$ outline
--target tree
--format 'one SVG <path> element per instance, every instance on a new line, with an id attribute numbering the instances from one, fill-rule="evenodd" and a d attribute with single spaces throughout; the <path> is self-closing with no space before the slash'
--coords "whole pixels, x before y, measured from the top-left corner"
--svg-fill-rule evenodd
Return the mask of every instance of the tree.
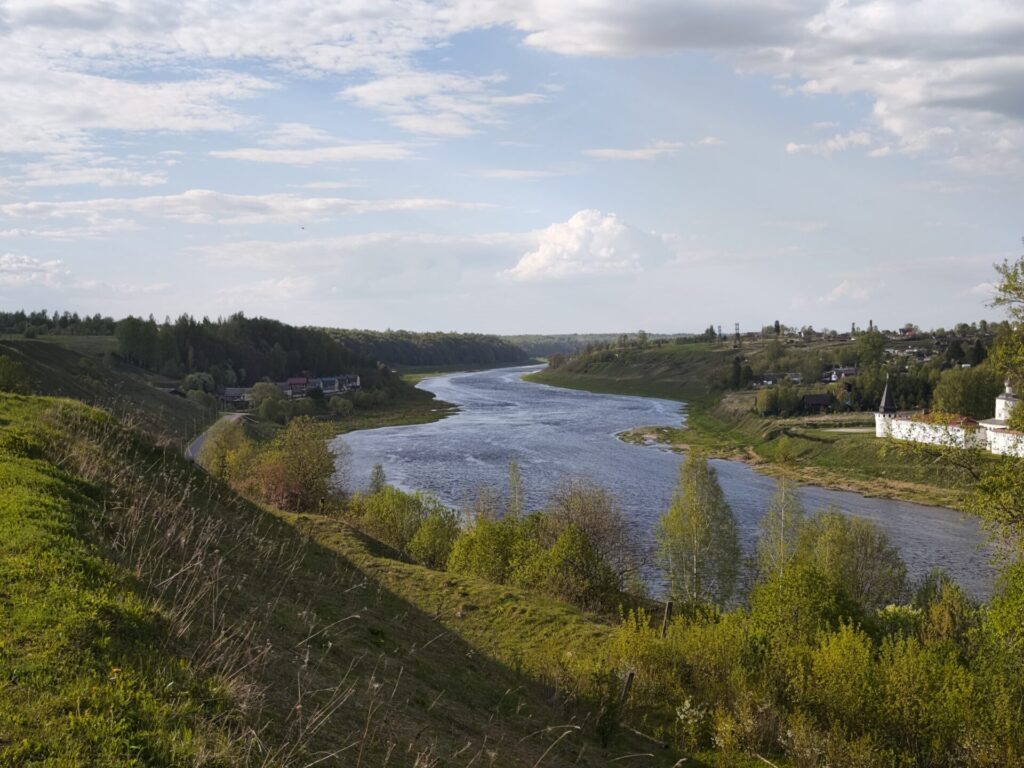
<path id="1" fill-rule="evenodd" d="M 285 395 L 277 385 L 269 382 L 259 382 L 250 389 L 250 399 L 253 407 L 258 409 L 263 403 L 269 400 L 278 402 L 282 402 L 286 399 Z"/>
<path id="2" fill-rule="evenodd" d="M 904 598 L 906 591 L 906 567 L 898 551 L 890 542 L 884 531 L 867 520 L 846 516 L 833 509 L 818 513 L 803 525 L 794 558 L 807 564 L 819 572 L 833 575 L 851 598 L 865 611 L 873 611 Z"/>
<path id="3" fill-rule="evenodd" d="M 873 367 L 881 365 L 885 357 L 885 346 L 886 340 L 883 334 L 877 331 L 870 331 L 859 336 L 857 343 L 857 354 L 858 364 L 863 367 Z"/>
<path id="4" fill-rule="evenodd" d="M 776 337 L 780 337 L 781 329 L 780 322 L 776 319 L 774 322 L 774 334 Z"/>
<path id="5" fill-rule="evenodd" d="M 4 355 L 0 355 L 0 391 L 21 394 L 28 394 L 31 390 L 31 380 L 25 367 L 20 363 Z"/>
<path id="6" fill-rule="evenodd" d="M 198 457 L 198 463 L 211 474 L 221 479 L 231 481 L 229 469 L 233 466 L 232 457 L 249 443 L 243 425 L 239 419 L 226 419 L 217 422 L 208 432 Z"/>
<path id="7" fill-rule="evenodd" d="M 310 417 L 303 416 L 294 419 L 278 434 L 262 457 L 258 473 L 258 483 L 265 498 L 285 509 L 296 511 L 319 511 L 331 492 L 331 480 L 343 467 L 346 459 L 344 443 L 328 444 L 329 431 Z"/>
<path id="8" fill-rule="evenodd" d="M 784 574 L 786 564 L 794 555 L 806 517 L 803 507 L 792 484 L 787 479 L 781 479 L 767 512 L 760 524 L 760 534 L 756 550 L 758 569 L 763 578 L 774 573 Z"/>
<path id="9" fill-rule="evenodd" d="M 718 483 L 715 471 L 701 453 L 692 450 L 680 469 L 679 481 L 670 508 L 659 522 L 656 533 L 660 561 L 669 584 L 669 591 L 674 598 L 692 607 L 710 603 L 721 605 L 728 601 L 734 591 L 740 553 L 735 519 Z"/>
<path id="10" fill-rule="evenodd" d="M 380 493 L 387 485 L 385 472 L 382 465 L 378 463 L 374 465 L 371 471 L 368 490 L 372 494 Z"/>
<path id="11" fill-rule="evenodd" d="M 992 418 L 995 399 L 1003 389 L 1003 384 L 999 375 L 986 364 L 975 368 L 953 368 L 942 373 L 934 392 L 933 408 L 944 413 L 963 415 L 978 419 Z"/>

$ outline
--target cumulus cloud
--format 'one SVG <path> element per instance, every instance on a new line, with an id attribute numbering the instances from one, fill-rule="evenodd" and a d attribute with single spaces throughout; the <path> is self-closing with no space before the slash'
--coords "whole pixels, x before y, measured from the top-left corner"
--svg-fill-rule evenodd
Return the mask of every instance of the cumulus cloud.
<path id="1" fill-rule="evenodd" d="M 554 280 L 581 276 L 625 274 L 640 271 L 644 258 L 654 256 L 663 257 L 668 255 L 664 240 L 658 236 L 638 230 L 624 223 L 615 214 L 590 209 L 577 212 L 566 222 L 553 224 L 539 232 L 537 246 L 522 256 L 515 266 L 502 272 L 501 276 L 520 281 L 535 281 Z"/>

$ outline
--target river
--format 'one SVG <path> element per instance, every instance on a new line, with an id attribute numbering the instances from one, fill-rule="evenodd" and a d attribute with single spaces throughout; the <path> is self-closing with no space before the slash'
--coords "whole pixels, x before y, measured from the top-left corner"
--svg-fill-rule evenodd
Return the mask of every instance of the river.
<path id="1" fill-rule="evenodd" d="M 661 447 L 626 444 L 615 435 L 636 426 L 678 425 L 682 417 L 682 404 L 659 399 L 597 394 L 522 381 L 523 373 L 538 369 L 526 367 L 451 374 L 423 380 L 419 386 L 460 407 L 458 414 L 434 423 L 360 431 L 337 438 L 350 446 L 352 485 L 364 487 L 374 464 L 382 464 L 389 482 L 403 489 L 428 491 L 449 505 L 461 506 L 483 485 L 506 490 L 509 461 L 517 461 L 522 474 L 527 510 L 541 507 L 553 488 L 568 478 L 587 478 L 611 490 L 640 535 L 649 541 L 655 524 L 670 502 L 682 456 Z M 943 567 L 974 597 L 981 600 L 991 594 L 993 571 L 978 522 L 954 510 L 872 497 L 805 485 L 798 491 L 808 511 L 833 506 L 845 513 L 870 520 L 884 528 L 905 559 L 911 578 L 919 578 L 935 567 Z M 713 461 L 726 498 L 736 515 L 742 544 L 748 552 L 756 539 L 758 525 L 775 490 L 775 481 L 739 461 Z"/>

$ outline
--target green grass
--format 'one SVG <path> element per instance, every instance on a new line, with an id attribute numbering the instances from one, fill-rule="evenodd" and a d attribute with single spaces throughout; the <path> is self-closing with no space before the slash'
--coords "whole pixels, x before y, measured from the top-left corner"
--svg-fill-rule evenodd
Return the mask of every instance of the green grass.
<path id="1" fill-rule="evenodd" d="M 0 454 L 0 640 L 0 765 L 125 766 L 187 764 L 207 755 L 218 759 L 232 757 L 229 740 L 216 724 L 222 697 L 211 680 L 196 676 L 163 647 L 163 620 L 135 592 L 128 578 L 84 540 L 88 516 L 97 514 L 96 491 L 62 472 L 40 456 L 38 436 L 15 425 L 40 418 L 44 407 L 35 399 L 4 397 L 2 412 L 5 423 Z"/>
<path id="2" fill-rule="evenodd" d="M 573 648 L 583 652 L 607 637 L 611 623 L 550 599 L 398 562 L 336 518 L 282 514 L 250 504 L 191 465 L 102 413 L 65 400 L 0 395 L 0 644 L 0 765 L 267 765 L 304 766 L 318 760 L 337 765 L 417 765 L 603 766 L 623 755 L 652 752 L 650 743 L 625 731 L 604 751 L 594 737 L 592 704 L 574 699 L 558 685 L 558 670 Z M 661 749 L 625 764 L 671 766 L 680 757 Z"/>

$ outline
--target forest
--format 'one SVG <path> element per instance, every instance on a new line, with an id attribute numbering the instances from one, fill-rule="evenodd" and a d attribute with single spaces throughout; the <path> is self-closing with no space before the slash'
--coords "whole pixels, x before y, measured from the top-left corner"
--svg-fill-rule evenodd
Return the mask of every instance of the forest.
<path id="1" fill-rule="evenodd" d="M 318 376 L 346 373 L 359 374 L 368 388 L 386 387 L 395 377 L 372 357 L 353 352 L 322 330 L 294 327 L 268 318 L 248 318 L 239 313 L 224 320 L 197 319 L 187 315 L 160 323 L 154 320 L 129 317 L 118 322 L 115 332 L 120 355 L 132 363 L 170 378 L 180 378 L 195 373 L 208 373 L 219 387 L 250 385 L 263 380 L 279 381 L 291 376 L 308 374 Z"/>
<path id="2" fill-rule="evenodd" d="M 483 366 L 526 363 L 530 356 L 521 347 L 510 341 L 494 335 L 467 333 L 448 333 L 442 332 L 426 333 L 397 330 L 378 331 L 346 329 L 329 329 L 328 333 L 348 349 L 362 356 L 372 358 L 392 366 L 403 367 L 445 366 L 456 365 Z"/>

